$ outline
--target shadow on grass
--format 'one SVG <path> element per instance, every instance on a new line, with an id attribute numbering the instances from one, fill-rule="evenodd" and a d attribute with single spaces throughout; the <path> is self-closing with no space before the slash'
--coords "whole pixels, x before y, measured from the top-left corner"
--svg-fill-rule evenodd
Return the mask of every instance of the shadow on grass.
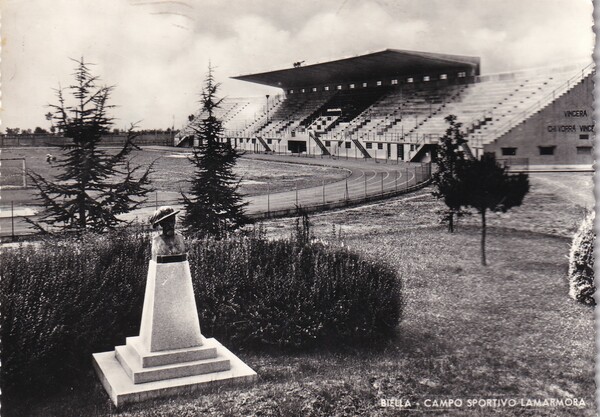
<path id="1" fill-rule="evenodd" d="M 91 366 L 70 386 L 51 395 L 40 394 L 35 397 L 24 397 L 12 396 L 9 401 L 4 400 L 2 404 L 2 415 L 6 417 L 45 417 L 49 416 L 76 417 L 84 416 L 89 417 L 109 416 L 113 415 L 142 417 L 175 415 L 182 416 L 202 413 L 237 416 L 236 399 L 241 394 L 250 392 L 266 401 L 272 396 L 273 407 L 261 405 L 278 412 L 270 415 L 281 416 L 304 416 L 301 403 L 306 402 L 306 398 L 290 396 L 282 396 L 280 387 L 308 384 L 323 378 L 329 379 L 340 377 L 342 370 L 355 367 L 360 374 L 368 367 L 367 363 L 382 363 L 382 358 L 399 349 L 393 345 L 403 340 L 394 338 L 388 342 L 359 347 L 337 346 L 316 347 L 306 352 L 292 352 L 273 349 L 264 349 L 260 351 L 249 351 L 239 354 L 240 358 L 250 365 L 258 374 L 258 382 L 252 385 L 223 384 L 219 386 L 207 387 L 195 392 L 168 398 L 150 400 L 117 408 L 112 403 Z M 315 387 L 315 400 L 313 405 L 326 414 L 335 408 L 335 400 L 329 397 L 341 397 L 344 389 L 337 387 L 331 389 Z M 409 351 L 416 350 L 416 342 L 414 342 Z M 169 414 L 176 410 L 177 414 Z"/>

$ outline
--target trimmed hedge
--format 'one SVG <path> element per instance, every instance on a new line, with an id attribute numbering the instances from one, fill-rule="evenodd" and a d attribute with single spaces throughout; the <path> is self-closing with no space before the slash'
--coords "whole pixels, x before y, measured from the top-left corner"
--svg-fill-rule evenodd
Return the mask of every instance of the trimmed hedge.
<path id="1" fill-rule="evenodd" d="M 367 260 L 345 249 L 294 240 L 269 241 L 259 234 L 222 240 L 199 240 L 188 242 L 189 258 L 202 332 L 206 337 L 215 337 L 227 346 L 237 349 L 271 346 L 288 349 L 303 349 L 319 346 L 378 342 L 392 335 L 401 317 L 402 310 L 401 281 L 394 271 L 385 265 Z M 31 393 L 75 384 L 83 369 L 91 369 L 91 353 L 109 350 L 124 342 L 126 336 L 138 335 L 150 248 L 150 237 L 142 233 L 122 233 L 76 239 L 59 239 L 3 251 L 0 257 L 0 272 L 2 391 L 7 392 Z"/>
<path id="2" fill-rule="evenodd" d="M 304 348 L 320 344 L 340 343 L 349 344 L 366 342 L 391 335 L 399 320 L 402 306 L 399 280 L 395 272 L 385 265 L 364 260 L 358 255 L 341 248 L 333 248 L 320 244 L 304 244 L 287 241 L 273 241 L 252 237 L 224 241 L 206 240 L 193 245 L 190 249 L 190 261 L 203 334 L 209 334 L 239 347 L 269 345 L 281 347 Z"/>
<path id="3" fill-rule="evenodd" d="M 23 394 L 34 393 L 39 390 L 49 391 L 67 384 L 80 370 L 91 367 L 91 353 L 112 350 L 116 344 L 123 344 L 125 337 L 138 334 L 145 286 L 143 278 L 148 270 L 145 261 L 150 255 L 148 237 L 141 234 L 107 236 L 85 237 L 80 240 L 71 239 L 49 240 L 9 250 L 3 250 L 0 256 L 0 299 L 1 325 L 0 334 L 2 346 L 0 374 L 3 394 L 13 389 Z"/>
<path id="4" fill-rule="evenodd" d="M 594 294 L 596 289 L 594 281 L 594 246 L 595 234 L 593 229 L 594 223 L 595 213 L 591 212 L 583 221 L 575 235 L 572 242 L 569 258 L 569 278 L 570 288 L 569 295 L 574 299 L 588 305 L 595 305 Z"/>

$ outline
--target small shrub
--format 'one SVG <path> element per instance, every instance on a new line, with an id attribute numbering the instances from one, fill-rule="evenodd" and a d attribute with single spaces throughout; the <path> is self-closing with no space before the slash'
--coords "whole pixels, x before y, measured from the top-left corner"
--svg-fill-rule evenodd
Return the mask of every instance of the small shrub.
<path id="1" fill-rule="evenodd" d="M 293 239 L 268 241 L 260 230 L 256 233 L 219 240 L 212 239 L 194 240 L 188 243 L 190 265 L 202 331 L 205 336 L 217 338 L 227 346 L 239 349 L 272 346 L 284 348 L 308 348 L 318 345 L 376 342 L 392 334 L 400 319 L 402 310 L 401 283 L 395 272 L 384 264 L 368 261 L 347 250 Z M 75 383 L 91 366 L 91 353 L 111 350 L 139 332 L 150 247 L 149 235 L 141 233 L 116 233 L 104 236 L 89 236 L 82 239 L 61 239 L 5 251 L 0 256 L 0 272 L 2 388 L 3 392 L 38 393 Z"/>
<path id="2" fill-rule="evenodd" d="M 594 281 L 594 256 L 593 258 L 595 234 L 593 228 L 595 215 L 593 211 L 592 213 L 586 216 L 575 235 L 572 242 L 569 259 L 569 278 L 570 288 L 569 295 L 578 301 L 588 305 L 595 305 L 594 294 L 596 289 Z"/>

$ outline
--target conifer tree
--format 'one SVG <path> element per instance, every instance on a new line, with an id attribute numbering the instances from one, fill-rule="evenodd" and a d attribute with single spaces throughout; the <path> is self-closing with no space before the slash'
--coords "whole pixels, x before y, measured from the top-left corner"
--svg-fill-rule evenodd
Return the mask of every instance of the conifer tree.
<path id="1" fill-rule="evenodd" d="M 461 185 L 459 181 L 458 174 L 462 168 L 466 160 L 465 154 L 463 150 L 463 146 L 467 142 L 461 129 L 462 124 L 458 122 L 456 115 L 449 115 L 444 119 L 450 124 L 441 140 L 437 149 L 436 160 L 437 169 L 432 176 L 432 182 L 435 188 L 433 195 L 439 199 L 443 199 L 447 208 L 442 212 L 442 221 L 447 222 L 449 232 L 453 233 L 455 224 L 455 219 L 468 213 L 462 209 Z"/>
<path id="2" fill-rule="evenodd" d="M 34 172 L 28 174 L 37 190 L 37 197 L 44 207 L 37 221 L 28 220 L 31 225 L 41 231 L 64 230 L 89 231 L 101 232 L 113 228 L 124 221 L 116 217 L 138 207 L 144 201 L 144 197 L 152 190 L 149 186 L 149 176 L 151 166 L 137 176 L 140 167 L 132 167 L 128 158 L 133 149 L 139 149 L 134 143 L 135 134 L 132 127 L 129 131 L 125 142 L 118 152 L 110 153 L 100 148 L 102 137 L 109 132 L 114 120 L 107 112 L 114 106 L 107 104 L 114 86 L 97 86 L 99 78 L 91 74 L 88 63 L 82 60 L 76 60 L 75 83 L 66 88 L 68 95 L 61 87 L 57 91 L 58 104 L 51 105 L 52 110 L 51 115 L 54 125 L 63 136 L 71 140 L 62 146 L 63 153 L 54 165 L 60 171 L 52 181 Z"/>
<path id="3" fill-rule="evenodd" d="M 244 225 L 248 220 L 244 213 L 244 208 L 247 204 L 242 201 L 242 195 L 238 192 L 239 182 L 233 171 L 235 164 L 241 153 L 231 146 L 231 142 L 223 139 L 223 124 L 215 115 L 215 110 L 220 106 L 222 99 L 217 99 L 217 91 L 220 85 L 215 81 L 210 64 L 201 97 L 202 110 L 199 116 L 190 120 L 190 127 L 193 132 L 193 140 L 194 146 L 189 160 L 195 167 L 195 171 L 191 180 L 190 195 L 182 194 L 182 200 L 185 210 L 182 222 L 188 234 L 196 234 L 200 236 L 209 235 L 219 237 Z"/>

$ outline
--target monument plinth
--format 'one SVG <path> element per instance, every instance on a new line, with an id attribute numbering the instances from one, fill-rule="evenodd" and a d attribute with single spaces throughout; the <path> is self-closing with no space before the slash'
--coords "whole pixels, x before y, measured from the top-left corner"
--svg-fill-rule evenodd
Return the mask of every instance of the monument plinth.
<path id="1" fill-rule="evenodd" d="M 149 264 L 143 310 L 139 337 L 127 337 L 125 345 L 115 347 L 114 351 L 93 354 L 94 366 L 113 403 L 118 407 L 123 404 L 195 391 L 207 385 L 240 382 L 250 382 L 256 379 L 256 373 L 214 338 L 204 338 L 201 333 L 189 267 L 182 237 L 174 232 L 176 212 L 169 207 L 162 207 L 153 215 L 152 224 L 162 226 L 164 233 L 153 240 L 152 259 Z"/>

